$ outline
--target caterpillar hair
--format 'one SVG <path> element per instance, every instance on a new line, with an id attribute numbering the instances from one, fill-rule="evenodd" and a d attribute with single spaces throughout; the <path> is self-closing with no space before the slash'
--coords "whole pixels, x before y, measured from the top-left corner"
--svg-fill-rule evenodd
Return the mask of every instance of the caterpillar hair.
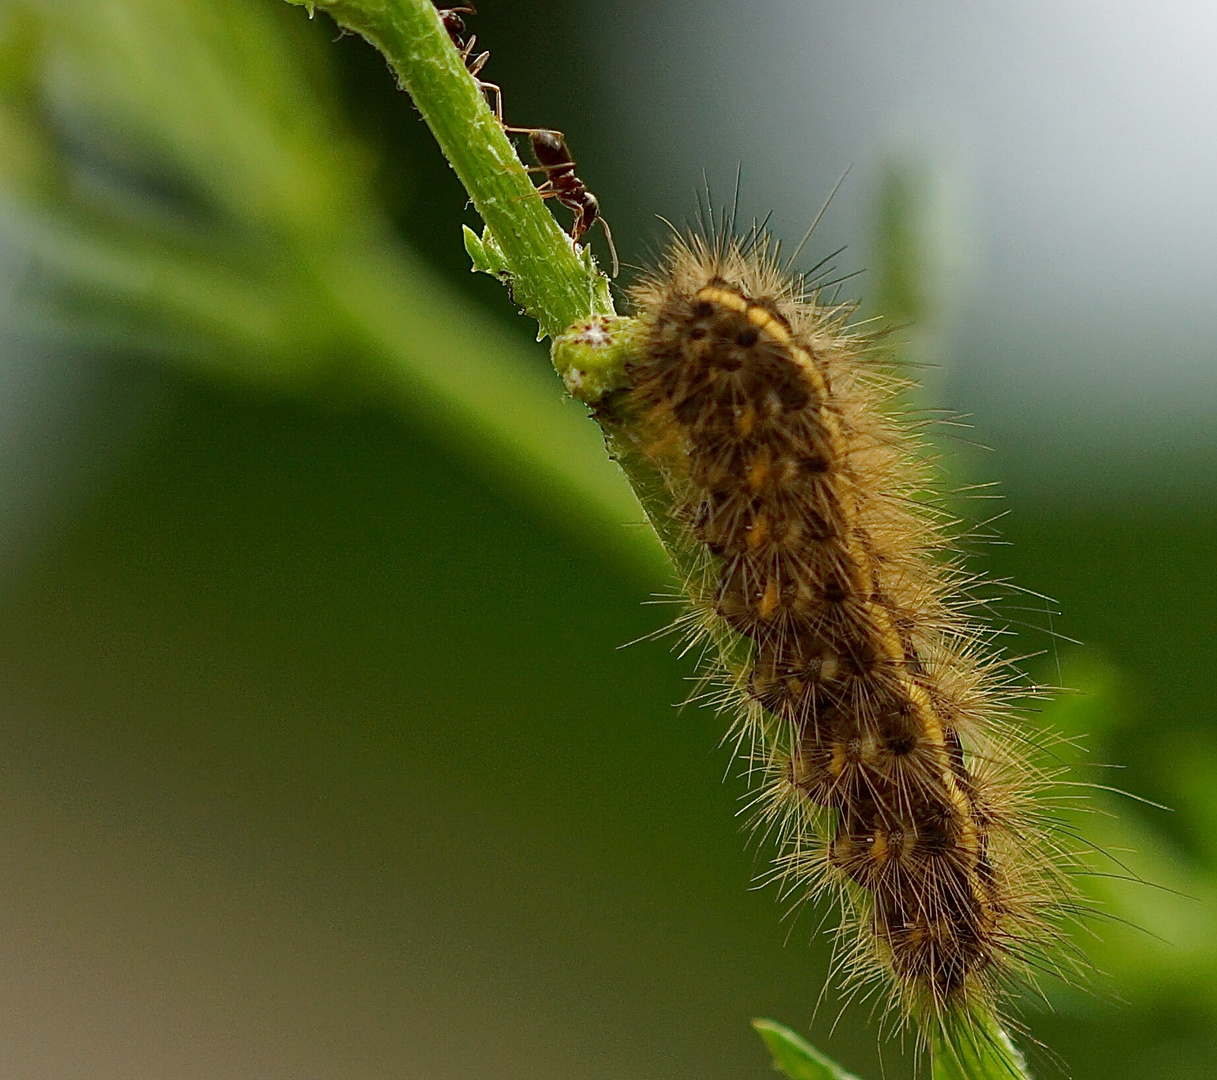
<path id="1" fill-rule="evenodd" d="M 1080 908 L 1073 878 L 1081 863 L 1044 797 L 1057 776 L 1042 750 L 1049 737 L 1035 732 L 1015 712 L 1020 683 L 975 612 L 976 583 L 953 550 L 950 520 L 925 497 L 933 482 L 916 421 L 900 401 L 910 385 L 868 333 L 851 328 L 852 306 L 827 301 L 824 285 L 791 271 L 761 227 L 740 238 L 711 215 L 708 228 L 675 237 L 664 259 L 630 290 L 637 322 L 623 386 L 605 397 L 596 411 L 617 456 L 631 456 L 657 478 L 651 515 L 682 568 L 685 612 L 677 622 L 687 644 L 703 648 L 709 697 L 735 717 L 731 735 L 748 759 L 757 828 L 777 840 L 772 873 L 795 899 L 833 897 L 843 915 L 835 935 L 835 967 L 852 993 L 879 992 L 892 1014 L 921 1032 L 968 1030 L 970 1017 L 1005 1007 L 1011 994 L 1050 972 L 1070 979 L 1085 967 L 1067 933 Z"/>

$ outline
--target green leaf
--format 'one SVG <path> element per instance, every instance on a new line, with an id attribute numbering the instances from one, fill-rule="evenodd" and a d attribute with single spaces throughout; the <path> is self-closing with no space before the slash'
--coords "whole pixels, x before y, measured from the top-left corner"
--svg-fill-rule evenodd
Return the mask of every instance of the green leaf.
<path id="1" fill-rule="evenodd" d="M 472 261 L 472 272 L 488 274 L 504 280 L 510 280 L 509 264 L 488 225 L 484 227 L 481 237 L 467 225 L 462 227 L 465 250 Z"/>
<path id="2" fill-rule="evenodd" d="M 856 1076 L 848 1072 L 790 1029 L 773 1020 L 761 1018 L 752 1020 L 752 1025 L 765 1042 L 772 1056 L 775 1069 L 793 1080 L 859 1080 Z"/>

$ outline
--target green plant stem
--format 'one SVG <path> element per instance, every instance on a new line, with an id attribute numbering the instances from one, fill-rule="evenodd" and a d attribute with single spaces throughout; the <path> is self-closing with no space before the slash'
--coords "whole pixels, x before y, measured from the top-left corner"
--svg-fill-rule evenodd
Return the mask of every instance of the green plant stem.
<path id="1" fill-rule="evenodd" d="M 541 336 L 554 337 L 569 326 L 594 315 L 612 315 L 613 309 L 606 279 L 577 252 L 542 200 L 476 80 L 471 76 L 447 34 L 432 0 L 287 0 L 313 11 L 320 9 L 379 49 L 425 120 L 501 251 L 515 301 L 538 322 Z"/>
<path id="2" fill-rule="evenodd" d="M 931 1080 L 1030 1080 L 1025 1063 L 996 1016 L 987 1010 L 978 1010 L 957 1017 L 934 1033 L 931 1040 L 932 1072 Z"/>

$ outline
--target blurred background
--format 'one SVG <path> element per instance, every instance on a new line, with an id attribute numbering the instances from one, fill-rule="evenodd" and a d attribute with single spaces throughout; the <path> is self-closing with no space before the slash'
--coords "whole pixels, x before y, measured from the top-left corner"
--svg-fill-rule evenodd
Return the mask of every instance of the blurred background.
<path id="1" fill-rule="evenodd" d="M 770 1066 L 746 1019 L 770 1014 L 802 1030 L 864 1077 L 911 1075 L 910 1047 L 878 1040 L 871 1010 L 817 1002 L 829 961 L 810 912 L 793 919 L 749 878 L 765 859 L 744 842 L 720 717 L 678 703 L 692 669 L 658 642 L 618 648 L 664 625 L 669 612 L 642 601 L 669 586 L 638 509 L 499 285 L 469 272 L 458 225 L 475 222 L 458 184 L 376 53 L 326 20 L 269 0 L 0 0 L 0 1075 L 26 1078 L 179 1077 L 764 1077 Z M 1031 591 L 1002 609 L 1032 678 L 1078 689 L 1043 710 L 1084 748 L 1083 778 L 1172 808 L 1097 793 L 1082 830 L 1112 856 L 1086 888 L 1111 914 L 1085 943 L 1099 970 L 1085 993 L 1045 984 L 1046 1001 L 1023 1003 L 1041 1075 L 1217 1077 L 1217 730 L 1213 725 L 1217 494 L 1217 148 L 1216 10 L 1201 3 L 798 3 L 481 0 L 476 31 L 512 123 L 562 128 L 629 264 L 644 264 L 705 190 L 728 203 L 739 166 L 741 217 L 764 217 L 792 245 L 849 169 L 802 261 L 829 256 L 866 313 L 895 321 L 906 358 L 927 366 L 921 404 L 969 417 L 942 445 L 953 486 L 999 483 L 1000 500 L 959 503 L 977 529 L 973 568 Z"/>

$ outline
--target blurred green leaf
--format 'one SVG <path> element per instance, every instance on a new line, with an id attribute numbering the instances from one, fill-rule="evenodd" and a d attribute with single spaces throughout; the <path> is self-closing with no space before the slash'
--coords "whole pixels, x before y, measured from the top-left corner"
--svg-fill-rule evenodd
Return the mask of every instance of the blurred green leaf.
<path id="1" fill-rule="evenodd" d="M 1105 739 L 1118 727 L 1128 708 L 1123 676 L 1092 649 L 1064 657 L 1059 678 L 1070 690 L 1059 694 L 1044 709 L 1038 725 L 1065 738 L 1057 752 L 1070 763 L 1069 784 L 1057 792 L 1064 807 L 1065 834 L 1079 851 L 1079 885 L 1092 912 L 1076 936 L 1079 950 L 1094 968 L 1076 973 L 1070 985 L 1055 988 L 1052 995 L 1057 1007 L 1075 1012 L 1087 995 L 1113 992 L 1131 1003 L 1145 1004 L 1184 992 L 1209 1011 L 1217 1010 L 1217 875 L 1187 856 L 1160 828 L 1170 809 L 1143 802 L 1121 791 L 1120 771 L 1105 764 Z"/>
<path id="2" fill-rule="evenodd" d="M 941 303 L 930 267 L 931 232 L 926 221 L 929 179 L 927 163 L 904 158 L 888 161 L 883 175 L 876 216 L 877 279 L 879 283 L 878 307 L 885 317 L 901 327 L 916 327 L 934 316 Z"/>
<path id="3" fill-rule="evenodd" d="M 858 1078 L 827 1057 L 793 1031 L 773 1019 L 753 1019 L 752 1025 L 765 1042 L 773 1058 L 774 1068 L 793 1080 L 858 1080 Z"/>
<path id="4" fill-rule="evenodd" d="M 4 305 L 5 329 L 77 347 L 136 353 L 192 369 L 215 379 L 288 393 L 389 403 L 475 469 L 653 582 L 666 572 L 662 554 L 648 530 L 622 528 L 642 515 L 582 407 L 568 403 L 540 353 L 465 300 L 399 241 L 373 192 L 374 159 L 341 112 L 323 30 L 298 10 L 264 0 L 0 0 L 0 241 L 26 269 L 15 286 L 21 302 Z M 459 244 L 458 205 L 446 229 Z"/>

